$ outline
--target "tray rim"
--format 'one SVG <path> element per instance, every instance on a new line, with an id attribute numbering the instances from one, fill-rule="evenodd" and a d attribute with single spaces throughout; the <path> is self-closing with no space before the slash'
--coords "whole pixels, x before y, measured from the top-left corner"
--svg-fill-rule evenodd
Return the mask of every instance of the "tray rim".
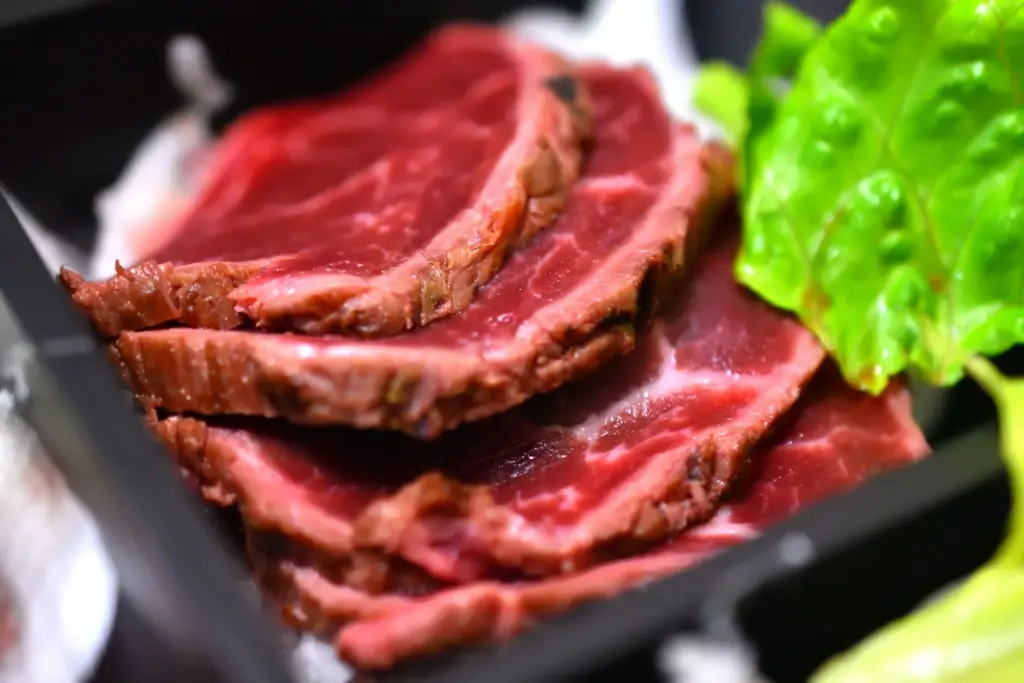
<path id="1" fill-rule="evenodd" d="M 0 5 L 0 30 L 58 14 L 65 13 L 105 2 L 107 0 L 1 0 Z"/>
<path id="2" fill-rule="evenodd" d="M 229 556 L 227 544 L 203 517 L 199 504 L 192 499 L 158 444 L 133 409 L 105 352 L 104 345 L 48 272 L 8 203 L 0 204 L 0 292 L 13 319 L 0 322 L 13 326 L 34 350 L 25 367 L 31 398 L 19 409 L 74 492 L 96 518 L 118 574 L 121 589 L 149 622 L 159 625 L 163 642 L 182 654 L 181 673 L 161 672 L 169 680 L 219 680 L 252 683 L 283 683 L 291 679 L 275 630 L 240 592 L 241 567 Z"/>
<path id="3" fill-rule="evenodd" d="M 448 683 L 470 683 L 485 679 L 492 683 L 543 683 L 570 680 L 581 675 L 581 661 L 594 672 L 645 645 L 652 645 L 680 632 L 680 623 L 697 625 L 705 601 L 741 566 L 758 576 L 749 593 L 785 577 L 788 570 L 777 562 L 779 545 L 797 534 L 808 538 L 814 550 L 810 562 L 795 571 L 809 571 L 850 547 L 875 541 L 896 527 L 912 523 L 1005 477 L 1005 470 L 997 449 L 998 436 L 995 423 L 982 425 L 943 445 L 922 461 L 876 477 L 853 490 L 820 502 L 769 529 L 761 536 L 728 549 L 688 569 L 607 600 L 588 603 L 533 628 L 509 642 L 469 654 L 466 661 L 436 677 Z M 552 646 L 554 631 L 559 639 Z"/>

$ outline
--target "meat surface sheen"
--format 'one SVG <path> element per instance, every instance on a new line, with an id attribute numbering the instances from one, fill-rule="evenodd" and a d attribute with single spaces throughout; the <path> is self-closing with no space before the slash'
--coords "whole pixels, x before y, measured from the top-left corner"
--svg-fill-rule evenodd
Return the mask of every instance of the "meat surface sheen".
<path id="1" fill-rule="evenodd" d="M 65 270 L 61 279 L 101 332 L 108 335 L 174 322 L 197 327 L 224 329 L 244 325 L 317 334 L 336 331 L 376 337 L 396 333 L 466 309 L 477 288 L 494 276 L 509 253 L 554 219 L 578 176 L 583 145 L 592 130 L 590 97 L 570 66 L 558 56 L 492 28 L 461 26 L 445 28 L 375 79 L 343 95 L 319 101 L 268 107 L 240 119 L 216 146 L 204 184 L 193 204 L 171 223 L 160 246 L 132 268 L 123 269 L 107 282 L 87 283 L 76 273 Z"/>
<path id="2" fill-rule="evenodd" d="M 295 427 L 284 423 L 253 420 L 210 422 L 172 416 L 156 427 L 187 468 L 205 482 L 212 499 L 237 500 L 250 526 L 277 533 L 310 550 L 315 565 L 332 566 L 359 550 L 401 557 L 442 580 L 468 581 L 513 569 L 531 575 L 565 573 L 650 546 L 711 515 L 725 489 L 745 469 L 750 448 L 793 403 L 824 357 L 813 335 L 794 320 L 760 301 L 736 284 L 731 273 L 737 243 L 735 230 L 724 230 L 700 258 L 687 288 L 668 303 L 637 349 L 585 379 L 484 422 L 467 425 L 428 443 L 389 433 Z"/>
<path id="3" fill-rule="evenodd" d="M 517 582 L 484 581 L 430 591 L 427 595 L 401 594 L 372 595 L 326 578 L 321 572 L 288 559 L 253 556 L 263 587 L 293 625 L 334 638 L 343 657 L 359 668 L 385 669 L 403 660 L 467 644 L 506 639 L 538 620 L 590 600 L 607 598 L 684 569 L 725 548 L 757 536 L 764 529 L 825 498 L 850 489 L 874 475 L 914 462 L 925 455 L 929 448 L 911 415 L 909 394 L 898 382 L 876 399 L 848 388 L 833 365 L 827 364 L 769 440 L 758 446 L 751 470 L 711 520 L 642 555 L 614 561 L 568 576 Z"/>
<path id="4" fill-rule="evenodd" d="M 304 424 L 345 424 L 363 428 L 385 428 L 431 438 L 462 423 L 492 415 L 583 375 L 612 358 L 634 349 L 637 333 L 656 312 L 666 291 L 678 283 L 690 255 L 733 190 L 731 157 L 720 147 L 702 145 L 691 128 L 679 128 L 664 110 L 656 85 L 645 71 L 592 67 L 580 73 L 594 100 L 596 131 L 595 147 L 565 209 L 557 221 L 516 253 L 464 312 L 396 337 L 374 340 L 180 328 L 123 333 L 115 344 L 125 379 L 144 402 L 175 413 L 236 414 L 281 417 Z"/>

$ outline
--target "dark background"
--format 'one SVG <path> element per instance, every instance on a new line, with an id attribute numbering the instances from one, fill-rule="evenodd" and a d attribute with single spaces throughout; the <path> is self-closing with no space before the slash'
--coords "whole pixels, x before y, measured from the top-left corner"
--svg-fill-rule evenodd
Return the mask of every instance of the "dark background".
<path id="1" fill-rule="evenodd" d="M 84 249 L 92 242 L 92 197 L 116 178 L 134 147 L 155 124 L 182 103 L 165 76 L 165 44 L 175 33 L 194 32 L 206 42 L 217 70 L 236 87 L 237 99 L 220 123 L 257 104 L 315 94 L 344 86 L 401 51 L 439 22 L 459 18 L 494 20 L 527 3 L 514 0 L 376 0 L 369 2 L 314 0 L 250 3 L 227 0 L 164 0 L 88 2 L 81 0 L 0 0 L 0 26 L 33 10 L 38 14 L 48 6 L 76 8 L 0 28 L 0 63 L 3 67 L 3 95 L 0 102 L 0 180 L 45 226 L 62 233 Z M 694 37 L 701 54 L 743 62 L 759 31 L 761 3 L 754 0 L 691 0 L 689 8 Z M 801 0 L 793 3 L 829 20 L 846 5 L 845 0 Z M 546 3 L 580 12 L 584 0 L 558 0 Z"/>

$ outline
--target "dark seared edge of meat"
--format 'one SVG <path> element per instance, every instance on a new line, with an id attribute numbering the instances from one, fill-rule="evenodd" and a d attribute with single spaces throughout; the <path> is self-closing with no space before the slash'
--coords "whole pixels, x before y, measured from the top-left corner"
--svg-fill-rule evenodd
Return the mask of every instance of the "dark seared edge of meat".
<path id="1" fill-rule="evenodd" d="M 733 523 L 757 530 L 795 512 L 794 506 L 803 507 L 885 471 L 915 461 L 929 450 L 911 415 L 908 394 L 897 384 L 880 399 L 867 399 L 847 387 L 834 367 L 826 369 L 802 397 L 803 407 L 765 444 L 774 463 L 756 473 L 759 491 L 742 488 L 729 517 L 719 520 L 725 526 L 715 544 L 694 537 L 692 545 L 672 543 L 662 552 L 643 554 L 570 574 L 535 581 L 512 577 L 452 586 L 433 582 L 416 569 L 392 563 L 393 572 L 376 585 L 349 583 L 346 575 L 315 567 L 303 546 L 271 536 L 260 530 L 250 530 L 249 555 L 266 596 L 275 602 L 289 624 L 333 641 L 346 661 L 364 669 L 387 669 L 403 661 L 470 644 L 505 639 L 550 615 L 591 600 L 609 597 L 688 567 L 713 550 L 742 541 L 745 535 L 732 532 Z M 817 481 L 826 488 L 808 492 L 806 484 Z M 768 473 L 786 472 L 781 482 Z M 850 439 L 858 431 L 863 437 Z"/>
<path id="2" fill-rule="evenodd" d="M 469 230 L 461 230 L 444 244 L 431 246 L 437 253 L 415 272 L 395 272 L 373 280 L 362 294 L 329 290 L 304 302 L 304 309 L 287 315 L 265 310 L 253 312 L 258 328 L 272 330 L 293 330 L 312 335 L 348 333 L 368 338 L 394 335 L 465 310 L 473 300 L 476 291 L 498 273 L 512 251 L 527 243 L 537 232 L 551 224 L 562 210 L 581 171 L 585 152 L 593 136 L 593 109 L 588 90 L 567 64 L 551 55 L 547 72 L 559 74 L 553 78 L 572 80 L 576 85 L 576 100 L 568 104 L 546 86 L 542 91 L 541 124 L 530 154 L 517 173 L 515 183 L 498 210 Z"/>
<path id="3" fill-rule="evenodd" d="M 117 273 L 106 282 L 87 282 L 78 272 L 65 268 L 60 269 L 59 280 L 80 310 L 86 314 L 100 333 L 108 337 L 114 337 L 123 330 L 137 330 L 172 322 L 191 327 L 230 329 L 242 326 L 246 321 L 236 309 L 228 294 L 259 270 L 259 265 L 222 263 L 175 268 L 171 265 L 148 261 L 129 268 L 116 264 Z"/>
<path id="4" fill-rule="evenodd" d="M 253 515 L 255 505 L 244 497 L 236 495 L 232 478 L 220 465 L 231 454 L 207 452 L 207 426 L 200 420 L 174 417 L 161 420 L 150 413 L 149 425 L 175 458 L 186 476 L 195 481 L 207 502 L 224 508 L 237 507 L 242 519 L 247 552 L 256 568 L 260 566 L 259 558 L 285 558 L 303 565 L 315 566 L 332 580 L 352 586 L 368 594 L 399 592 L 409 594 L 448 585 L 428 575 L 421 569 L 399 558 L 375 550 L 355 551 L 349 554 L 328 555 L 311 546 L 298 537 L 291 537 L 261 522 L 258 515 Z"/>
<path id="5" fill-rule="evenodd" d="M 553 333 L 543 340 L 514 341 L 519 347 L 504 365 L 453 350 L 446 354 L 430 348 L 429 360 L 398 350 L 382 361 L 383 353 L 344 358 L 340 366 L 330 358 L 306 359 L 302 363 L 285 361 L 262 349 L 263 335 L 211 335 L 210 339 L 173 340 L 151 338 L 146 332 L 121 334 L 113 346 L 123 378 L 144 404 L 176 413 L 229 414 L 284 418 L 299 424 L 346 424 L 357 427 L 398 430 L 420 438 L 432 438 L 463 423 L 491 416 L 580 377 L 635 346 L 637 332 L 649 323 L 664 295 L 676 287 L 687 269 L 682 262 L 696 250 L 684 242 L 705 239 L 733 193 L 733 157 L 722 146 L 706 145 L 701 153 L 708 184 L 701 206 L 691 207 L 690 227 L 662 245 L 659 258 L 646 260 L 595 308 L 601 317 L 580 322 L 573 310 L 564 311 L 564 320 L 549 326 Z"/>
<path id="6" fill-rule="evenodd" d="M 228 454 L 209 453 L 207 438 L 208 430 L 206 424 L 200 421 L 188 418 L 172 418 L 168 420 L 160 420 L 154 411 L 147 411 L 147 422 L 150 427 L 167 448 L 189 482 L 195 485 L 207 501 L 222 507 L 234 506 L 237 501 L 232 477 L 222 478 L 221 468 L 216 467 L 219 458 Z"/>
<path id="7" fill-rule="evenodd" d="M 508 519 L 508 510 L 495 502 L 486 486 L 470 486 L 433 471 L 420 476 L 393 494 L 374 501 L 346 527 L 330 533 L 301 521 L 285 529 L 274 512 L 274 496 L 266 491 L 250 492 L 237 483 L 232 469 L 233 453 L 207 444 L 208 427 L 202 420 L 175 416 L 151 422 L 151 426 L 188 474 L 197 480 L 206 499 L 218 505 L 237 505 L 247 528 L 261 532 L 262 548 L 281 554 L 286 546 L 289 556 L 333 579 L 373 594 L 388 589 L 398 568 L 413 566 L 401 558 L 407 531 L 417 524 L 458 520 L 477 537 L 467 538 L 459 556 L 469 578 L 507 579 L 573 573 L 591 566 L 641 552 L 710 517 L 731 484 L 741 478 L 758 435 L 744 434 L 739 443 L 718 443 L 712 438 L 698 445 L 677 465 L 681 475 L 659 495 L 641 500 L 612 525 L 595 531 L 590 538 L 570 549 L 553 542 L 537 546 L 517 541 L 502 530 Z"/>
<path id="8" fill-rule="evenodd" d="M 314 550 L 293 539 L 260 528 L 247 527 L 245 531 L 246 554 L 256 569 L 270 561 L 286 561 L 299 566 L 314 568 L 330 581 L 347 586 L 371 596 L 384 595 L 414 596 L 427 594 L 456 585 L 436 579 L 419 567 L 400 558 L 372 552 L 356 552 L 348 557 L 326 561 Z"/>
<path id="9" fill-rule="evenodd" d="M 354 552 L 382 553 L 387 556 L 404 556 L 407 531 L 419 525 L 429 527 L 432 521 L 449 522 L 456 519 L 468 532 L 459 556 L 466 580 L 515 576 L 540 577 L 572 574 L 593 566 L 646 551 L 687 528 L 704 522 L 713 515 L 725 493 L 748 467 L 749 457 L 760 434 L 744 434 L 739 443 L 716 443 L 712 437 L 699 444 L 675 466 L 678 473 L 658 493 L 649 497 L 645 493 L 611 522 L 586 529 L 587 535 L 579 534 L 570 547 L 552 537 L 533 543 L 518 537 L 513 530 L 518 526 L 508 508 L 496 503 L 485 486 L 467 486 L 436 472 L 424 474 L 391 496 L 380 498 L 369 505 L 354 523 L 349 556 Z M 333 549 L 314 538 L 322 556 L 344 552 L 340 547 Z"/>
<path id="10" fill-rule="evenodd" d="M 260 270 L 261 263 L 215 263 L 181 266 L 147 261 L 127 269 L 118 265 L 117 274 L 105 282 L 86 282 L 78 272 L 62 267 L 58 280 L 104 336 L 116 337 L 119 333 L 177 323 L 190 327 L 227 330 L 250 324 L 269 330 L 293 330 L 308 334 L 355 333 L 365 337 L 393 335 L 466 309 L 477 289 L 495 276 L 511 252 L 556 218 L 579 176 L 586 145 L 593 135 L 593 111 L 588 91 L 563 60 L 549 54 L 540 71 L 541 80 L 572 81 L 575 99 L 567 103 L 561 90 L 543 86 L 537 138 L 499 209 L 480 223 L 451 237 L 423 267 L 411 273 L 400 269 L 367 282 L 364 290 L 325 290 L 308 295 L 302 308 L 286 314 L 255 315 L 253 321 L 237 310 L 232 292 Z"/>
<path id="11" fill-rule="evenodd" d="M 408 574 L 406 587 L 383 593 L 368 592 L 323 573 L 286 554 L 273 554 L 250 550 L 250 557 L 260 588 L 288 625 L 334 643 L 340 654 L 348 663 L 365 670 L 387 670 L 402 662 L 437 654 L 450 649 L 505 640 L 547 618 L 592 600 L 612 597 L 685 568 L 694 562 L 692 555 L 667 553 L 654 556 L 643 556 L 594 568 L 576 574 L 532 581 L 484 581 L 462 586 L 436 586 Z"/>

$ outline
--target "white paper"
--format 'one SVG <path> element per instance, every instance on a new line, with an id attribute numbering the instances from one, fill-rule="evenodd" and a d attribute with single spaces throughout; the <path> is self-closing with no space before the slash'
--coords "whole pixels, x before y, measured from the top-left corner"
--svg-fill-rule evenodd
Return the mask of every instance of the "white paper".
<path id="1" fill-rule="evenodd" d="M 0 576 L 11 596 L 19 634 L 15 648 L 5 655 L 0 666 L 0 683 L 76 683 L 86 680 L 100 658 L 114 621 L 117 597 L 117 577 L 93 519 L 79 501 L 70 493 L 42 450 L 34 434 L 12 411 L 15 398 L 9 389 L 0 390 Z"/>

